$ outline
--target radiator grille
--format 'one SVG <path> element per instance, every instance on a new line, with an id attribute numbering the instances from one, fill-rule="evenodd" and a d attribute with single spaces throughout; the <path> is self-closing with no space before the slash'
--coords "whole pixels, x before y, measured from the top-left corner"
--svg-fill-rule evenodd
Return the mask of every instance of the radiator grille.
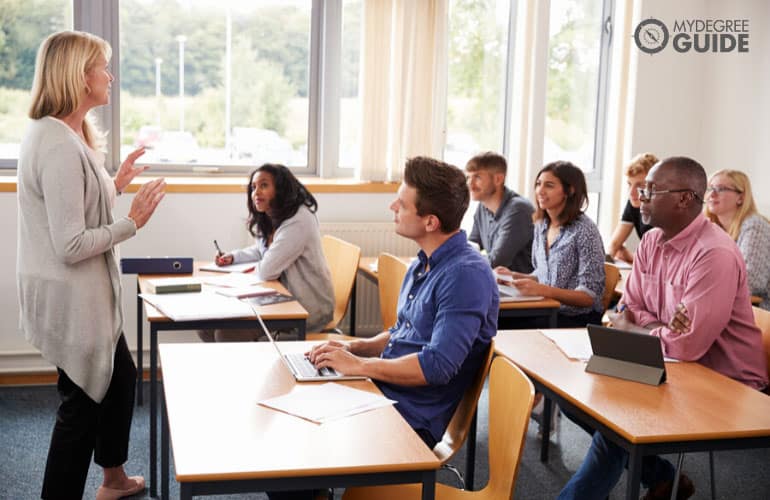
<path id="1" fill-rule="evenodd" d="M 386 223 L 320 223 L 321 234 L 329 234 L 361 247 L 362 255 L 375 257 L 382 252 L 386 252 L 399 256 L 409 256 L 416 255 L 418 248 L 413 241 L 402 237 L 395 234 L 393 222 Z M 382 323 L 380 317 L 378 291 L 376 286 L 368 280 L 360 277 L 357 281 L 357 302 L 356 335 L 372 335 L 382 331 Z M 344 333 L 349 333 L 349 312 L 340 326 Z"/>

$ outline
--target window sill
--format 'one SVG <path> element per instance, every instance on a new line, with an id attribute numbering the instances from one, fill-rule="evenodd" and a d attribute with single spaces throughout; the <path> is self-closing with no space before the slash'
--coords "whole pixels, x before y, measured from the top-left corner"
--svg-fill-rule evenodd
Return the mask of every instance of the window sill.
<path id="1" fill-rule="evenodd" d="M 171 193 L 244 193 L 246 182 L 245 176 L 201 177 L 173 176 L 165 176 L 167 187 L 166 192 Z M 300 180 L 312 194 L 323 193 L 395 193 L 400 185 L 394 182 L 370 182 L 351 179 L 324 179 L 308 176 L 299 176 Z M 17 176 L 0 176 L 0 192 L 16 192 Z M 137 191 L 140 185 L 155 179 L 155 176 L 142 176 L 134 181 L 125 191 L 132 194 Z"/>

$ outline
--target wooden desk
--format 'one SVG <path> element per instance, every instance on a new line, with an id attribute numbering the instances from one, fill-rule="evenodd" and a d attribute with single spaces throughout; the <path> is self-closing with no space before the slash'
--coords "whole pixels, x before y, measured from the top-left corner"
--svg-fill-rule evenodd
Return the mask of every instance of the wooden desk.
<path id="1" fill-rule="evenodd" d="M 150 326 L 150 476 L 150 496 L 156 496 L 157 486 L 157 367 L 158 331 L 214 329 L 259 328 L 259 324 L 255 316 L 233 319 L 182 321 L 173 321 L 149 304 L 145 303 L 138 295 L 146 292 L 147 280 L 168 277 L 192 276 L 176 274 L 177 275 L 137 275 L 137 360 L 139 367 L 143 367 L 143 322 L 142 311 L 144 311 Z M 296 328 L 299 332 L 299 338 L 304 340 L 307 312 L 296 300 L 272 305 L 258 307 L 257 311 L 269 329 L 289 329 Z M 203 262 L 196 262 L 193 276 L 221 276 L 223 273 L 200 271 L 200 267 L 207 264 Z M 142 405 L 142 369 L 139 368 L 137 384 L 137 404 Z M 278 281 L 263 284 L 284 293 L 289 293 Z"/>
<path id="2" fill-rule="evenodd" d="M 552 299 L 545 299 L 537 301 L 510 302 L 500 303 L 499 314 L 499 318 L 514 317 L 547 317 L 551 328 L 555 328 L 557 319 L 558 310 L 561 304 L 557 301 Z M 377 261 L 377 257 L 361 257 L 359 263 L 358 274 L 376 284 L 378 283 L 378 277 L 377 272 L 372 270 L 370 266 Z M 411 262 L 412 257 L 398 257 L 406 262 Z M 355 302 L 351 306 L 355 309 Z"/>
<path id="3" fill-rule="evenodd" d="M 237 493 L 253 491 L 302 489 L 419 482 L 423 484 L 423 499 L 434 497 L 436 470 L 442 465 L 392 405 L 319 425 L 260 406 L 257 401 L 289 392 L 296 384 L 270 344 L 260 343 L 185 344 L 161 344 L 160 349 L 163 366 L 165 415 L 162 436 L 162 498 L 168 498 L 169 434 L 173 445 L 176 475 L 182 499 L 188 499 L 195 495 Z M 303 352 L 312 344 L 305 342 L 281 342 L 281 350 Z M 344 384 L 360 389 L 379 392 L 371 381 L 351 381 Z"/>
<path id="4" fill-rule="evenodd" d="M 770 397 L 696 363 L 666 363 L 667 382 L 657 387 L 585 372 L 585 363 L 570 360 L 549 340 L 537 330 L 499 332 L 495 339 L 495 352 L 513 361 L 531 378 L 538 391 L 545 394 L 542 461 L 547 460 L 550 407 L 552 400 L 629 452 L 628 479 L 625 498 L 636 500 L 639 496 L 642 457 L 646 455 L 714 450 L 770 447 Z"/>

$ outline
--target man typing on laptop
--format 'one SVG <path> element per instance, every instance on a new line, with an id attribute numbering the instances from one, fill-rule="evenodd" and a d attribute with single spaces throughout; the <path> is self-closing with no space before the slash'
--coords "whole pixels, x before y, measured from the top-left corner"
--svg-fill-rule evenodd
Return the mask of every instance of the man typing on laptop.
<path id="1" fill-rule="evenodd" d="M 362 375 L 372 378 L 387 397 L 397 401 L 396 408 L 431 449 L 440 440 L 456 407 L 480 366 L 489 345 L 497 330 L 498 298 L 497 286 L 488 262 L 468 244 L 465 233 L 458 228 L 469 201 L 469 193 L 462 170 L 431 158 L 418 157 L 407 160 L 403 181 L 390 208 L 395 213 L 396 233 L 416 242 L 422 248 L 406 274 L 398 304 L 398 319 L 394 327 L 372 338 L 343 342 L 332 341 L 315 347 L 308 356 L 318 368 L 331 367 L 346 375 Z"/>
<path id="2" fill-rule="evenodd" d="M 645 189 L 640 189 L 642 222 L 655 227 L 643 235 L 622 300 L 627 307 L 611 317 L 613 327 L 658 336 L 665 356 L 688 361 L 695 361 L 760 391 L 767 386 L 767 370 L 760 333 L 754 322 L 744 261 L 735 242 L 701 214 L 707 182 L 706 173 L 700 164 L 690 158 L 674 157 L 661 160 L 648 172 Z M 620 477 L 628 458 L 624 450 L 596 432 L 590 449 L 582 465 L 562 491 L 559 498 L 606 498 Z M 649 488 L 645 499 L 671 498 L 675 469 L 668 461 L 656 456 L 646 456 L 642 464 L 642 483 Z M 693 496 L 695 487 L 688 477 L 681 474 L 676 498 L 680 500 Z"/>

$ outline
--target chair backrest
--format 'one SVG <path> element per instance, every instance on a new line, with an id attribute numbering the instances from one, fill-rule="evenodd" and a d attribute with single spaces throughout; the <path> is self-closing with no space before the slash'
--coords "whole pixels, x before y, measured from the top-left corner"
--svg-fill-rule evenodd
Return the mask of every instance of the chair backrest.
<path id="1" fill-rule="evenodd" d="M 621 276 L 619 268 L 615 264 L 604 262 L 605 276 L 605 288 L 602 300 L 604 310 L 607 310 L 614 294 L 615 289 L 619 281 Z"/>
<path id="2" fill-rule="evenodd" d="M 383 328 L 387 329 L 395 325 L 397 318 L 397 306 L 400 289 L 408 268 L 407 264 L 399 258 L 387 253 L 381 253 L 378 258 L 377 268 L 380 305 Z"/>
<path id="3" fill-rule="evenodd" d="M 762 339 L 765 355 L 767 359 L 768 369 L 768 374 L 770 377 L 770 311 L 765 310 L 755 306 L 752 307 L 756 324 L 761 331 L 762 335 Z"/>
<path id="4" fill-rule="evenodd" d="M 330 323 L 326 325 L 327 329 L 336 327 L 344 317 L 348 307 L 358 268 L 361 252 L 359 247 L 331 235 L 323 235 L 322 240 L 322 248 L 331 273 L 335 302 L 333 317 Z"/>
<path id="5" fill-rule="evenodd" d="M 489 464 L 489 481 L 486 487 L 473 496 L 477 498 L 494 499 L 513 498 L 515 484 L 534 399 L 534 387 L 525 374 L 509 360 L 501 356 L 497 356 L 492 363 L 490 372 L 489 393 L 489 432 L 488 436 Z"/>
<path id="6" fill-rule="evenodd" d="M 461 447 L 467 438 L 483 387 L 488 374 L 492 360 L 494 350 L 491 342 L 484 359 L 472 383 L 466 390 L 452 417 L 442 438 L 433 448 L 434 454 L 446 464 L 453 457 Z"/>

